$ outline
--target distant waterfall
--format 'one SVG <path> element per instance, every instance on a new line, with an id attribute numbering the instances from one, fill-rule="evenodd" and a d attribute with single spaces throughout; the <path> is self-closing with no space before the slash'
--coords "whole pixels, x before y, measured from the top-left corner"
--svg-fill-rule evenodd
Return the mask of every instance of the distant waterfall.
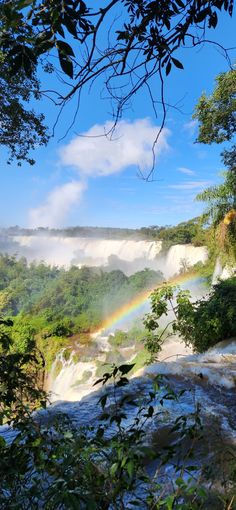
<path id="1" fill-rule="evenodd" d="M 122 270 L 125 274 L 129 275 L 147 268 L 162 272 L 166 279 L 178 273 L 183 266 L 189 268 L 198 262 L 205 262 L 207 258 L 207 249 L 204 247 L 195 247 L 191 245 L 177 245 L 173 246 L 169 249 L 167 254 L 162 252 L 162 241 L 154 241 L 127 239 L 122 240 L 102 239 L 84 237 L 40 236 L 14 236 L 14 241 L 19 247 L 18 255 L 24 255 L 30 261 L 43 261 L 48 264 L 52 265 L 68 267 L 73 264 L 79 267 L 84 265 L 97 267 L 101 266 L 105 267 L 109 270 L 118 269 Z"/>
<path id="2" fill-rule="evenodd" d="M 16 236 L 13 241 L 18 243 L 20 254 L 25 255 L 28 260 L 34 260 L 38 261 L 42 260 L 51 265 L 68 267 L 73 264 L 79 266 L 85 265 L 90 266 L 104 266 L 110 269 L 119 269 L 129 275 L 146 267 L 158 269 L 155 261 L 162 248 L 162 241 L 156 241 L 136 240 L 126 239 L 122 240 L 102 239 L 84 237 L 34 236 Z"/>
<path id="3" fill-rule="evenodd" d="M 174 275 L 179 273 L 181 269 L 187 270 L 199 262 L 205 263 L 208 256 L 207 247 L 197 247 L 190 245 L 173 245 L 168 251 L 165 263 L 164 273 L 165 277 L 169 278 Z"/>

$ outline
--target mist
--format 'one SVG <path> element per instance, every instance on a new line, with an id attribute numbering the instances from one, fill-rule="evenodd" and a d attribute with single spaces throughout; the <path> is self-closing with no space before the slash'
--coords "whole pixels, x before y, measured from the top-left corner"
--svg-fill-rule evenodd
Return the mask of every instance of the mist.
<path id="1" fill-rule="evenodd" d="M 115 270 L 121 270 L 128 276 L 146 268 L 162 272 L 165 278 L 169 278 L 179 273 L 183 265 L 185 270 L 190 268 L 199 262 L 205 263 L 207 256 L 207 249 L 204 247 L 195 247 L 191 245 L 177 245 L 173 246 L 166 252 L 163 251 L 162 241 L 127 238 L 121 239 L 108 239 L 100 237 L 57 235 L 42 232 L 31 235 L 10 235 L 6 233 L 0 235 L 0 252 L 17 255 L 18 257 L 25 256 L 28 262 L 34 261 L 39 262 L 43 261 L 46 265 L 68 268 L 73 265 L 80 267 L 84 266 L 93 267 L 103 267 L 106 271 Z"/>

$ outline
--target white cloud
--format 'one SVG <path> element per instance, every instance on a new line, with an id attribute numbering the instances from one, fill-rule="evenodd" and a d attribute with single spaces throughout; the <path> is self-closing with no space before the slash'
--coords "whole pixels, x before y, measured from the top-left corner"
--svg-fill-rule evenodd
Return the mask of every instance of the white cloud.
<path id="1" fill-rule="evenodd" d="M 192 170 L 188 168 L 184 167 L 179 167 L 178 170 L 180 172 L 187 175 L 195 175 L 195 172 Z"/>
<path id="2" fill-rule="evenodd" d="M 49 193 L 44 204 L 29 211 L 29 224 L 31 228 L 42 227 L 49 227 L 49 228 L 61 226 L 68 213 L 73 205 L 81 200 L 82 194 L 86 187 L 84 183 L 77 181 L 73 181 L 57 187 Z"/>
<path id="3" fill-rule="evenodd" d="M 185 190 L 200 189 L 208 186 L 212 183 L 209 181 L 188 181 L 186 182 L 177 184 L 169 185 L 168 188 L 174 189 Z"/>
<path id="4" fill-rule="evenodd" d="M 142 171 L 149 170 L 152 165 L 152 146 L 158 132 L 159 127 L 152 124 L 149 119 L 140 119 L 133 122 L 125 121 L 125 120 L 118 122 L 114 132 L 112 122 L 107 121 L 104 126 L 100 125 L 94 125 L 86 132 L 81 136 L 77 136 L 66 145 L 60 149 L 60 164 L 73 167 L 80 174 L 82 181 L 72 181 L 62 186 L 58 186 L 49 193 L 43 204 L 29 211 L 29 223 L 30 227 L 57 227 L 63 224 L 73 205 L 80 202 L 83 192 L 87 186 L 85 182 L 90 177 L 111 175 L 120 172 L 133 165 L 138 166 Z M 156 147 L 156 156 L 158 156 L 169 148 L 167 141 L 170 131 L 164 127 L 159 137 Z M 104 132 L 107 136 L 101 136 Z"/>
<path id="5" fill-rule="evenodd" d="M 152 144 L 156 137 L 159 128 L 151 123 L 150 119 L 140 119 L 133 122 L 125 121 L 119 121 L 113 133 L 112 129 L 114 124 L 110 121 L 106 121 L 105 126 L 99 125 L 95 125 L 82 135 L 75 138 L 60 150 L 60 160 L 63 165 L 74 167 L 82 176 L 105 176 L 120 172 L 132 165 L 138 166 L 143 171 L 148 170 L 152 165 Z M 161 133 L 156 146 L 156 155 L 158 156 L 169 147 L 167 141 L 170 131 L 164 127 Z M 108 133 L 107 136 L 98 136 L 104 133 Z"/>
<path id="6" fill-rule="evenodd" d="M 198 121 L 196 120 L 190 120 L 189 122 L 185 123 L 183 127 L 185 131 L 188 131 L 190 135 L 194 135 L 195 134 L 198 123 Z"/>

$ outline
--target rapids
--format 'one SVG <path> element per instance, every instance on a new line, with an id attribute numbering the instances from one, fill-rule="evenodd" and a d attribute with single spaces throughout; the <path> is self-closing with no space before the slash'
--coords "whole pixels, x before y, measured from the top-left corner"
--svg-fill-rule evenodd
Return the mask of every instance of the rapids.
<path id="1" fill-rule="evenodd" d="M 180 403 L 168 403 L 169 420 L 174 419 L 175 414 L 191 414 L 198 401 L 201 405 L 203 419 L 217 421 L 222 434 L 236 445 L 236 431 L 235 427 L 236 407 L 236 340 L 221 342 L 213 348 L 203 354 L 193 354 L 178 337 L 172 336 L 166 341 L 160 354 L 158 362 L 139 370 L 131 376 L 130 382 L 124 391 L 137 396 L 150 391 L 153 377 L 160 374 L 166 377 L 175 390 L 192 390 L 183 397 Z M 96 361 L 103 361 L 109 348 L 108 337 L 97 335 L 96 340 L 98 348 L 97 358 L 75 363 L 72 354 L 69 360 L 63 360 L 63 353 L 59 354 L 62 368 L 58 375 L 54 378 L 52 373 L 50 391 L 52 406 L 48 409 L 49 413 L 55 413 L 59 411 L 67 414 L 76 426 L 84 425 L 89 416 L 89 422 L 96 420 L 100 410 L 97 403 L 103 389 L 100 385 L 93 386 L 98 377 L 96 373 Z M 134 355 L 133 349 L 121 348 L 125 363 L 132 362 Z M 128 410 L 130 419 L 133 411 Z M 121 397 L 124 390 L 120 389 Z M 107 371 L 105 364 L 103 372 Z"/>
<path id="2" fill-rule="evenodd" d="M 173 357 L 166 357 L 165 361 L 160 361 L 141 370 L 133 376 L 127 386 L 118 390 L 118 399 L 126 394 L 135 395 L 138 399 L 143 394 L 148 394 L 152 387 L 152 381 L 155 376 L 162 374 L 176 392 L 183 390 L 187 391 L 178 402 L 174 401 L 166 402 L 165 407 L 166 412 L 165 419 L 169 422 L 173 421 L 178 415 L 188 414 L 192 413 L 199 402 L 201 409 L 201 417 L 208 427 L 209 423 L 217 425 L 219 433 L 228 441 L 236 446 L 236 431 L 235 427 L 236 407 L 235 389 L 236 385 L 236 341 L 222 342 L 202 355 L 184 354 L 184 349 L 178 340 L 172 338 L 169 346 L 171 350 L 174 341 L 178 346 L 180 352 Z M 60 396 L 65 398 L 59 400 L 55 399 L 53 403 L 45 413 L 53 416 L 59 412 L 68 415 L 71 421 L 77 426 L 95 423 L 101 411 L 98 400 L 105 388 L 90 385 L 94 384 L 94 375 L 90 366 L 91 374 L 86 386 L 82 383 L 77 382 L 77 390 L 67 392 L 65 377 L 63 382 L 59 375 L 57 390 L 64 388 Z M 132 419 L 134 409 L 127 409 L 128 420 Z M 75 370 L 83 367 L 78 364 L 71 372 L 71 381 Z M 84 372 L 89 367 L 84 364 L 83 368 Z M 157 424 L 153 423 L 153 432 Z M 168 347 L 165 354 L 168 354 Z M 56 390 L 57 383 L 54 387 Z"/>

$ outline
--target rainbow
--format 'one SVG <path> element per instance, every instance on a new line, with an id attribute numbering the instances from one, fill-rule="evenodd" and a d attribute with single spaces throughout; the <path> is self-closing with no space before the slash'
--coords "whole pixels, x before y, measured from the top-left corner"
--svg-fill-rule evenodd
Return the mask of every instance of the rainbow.
<path id="1" fill-rule="evenodd" d="M 140 293 L 133 298 L 127 303 L 123 305 L 110 314 L 107 318 L 103 320 L 97 329 L 96 333 L 106 330 L 108 330 L 115 327 L 119 328 L 119 326 L 124 319 L 132 318 L 132 314 L 135 313 L 136 317 L 139 311 L 141 312 L 143 306 L 147 303 L 149 299 L 151 294 L 155 289 L 163 287 L 165 285 L 177 285 L 189 283 L 191 284 L 199 282 L 202 282 L 203 279 L 195 272 L 188 273 L 182 274 L 172 278 L 165 282 L 163 282 L 150 289 L 144 291 Z"/>

